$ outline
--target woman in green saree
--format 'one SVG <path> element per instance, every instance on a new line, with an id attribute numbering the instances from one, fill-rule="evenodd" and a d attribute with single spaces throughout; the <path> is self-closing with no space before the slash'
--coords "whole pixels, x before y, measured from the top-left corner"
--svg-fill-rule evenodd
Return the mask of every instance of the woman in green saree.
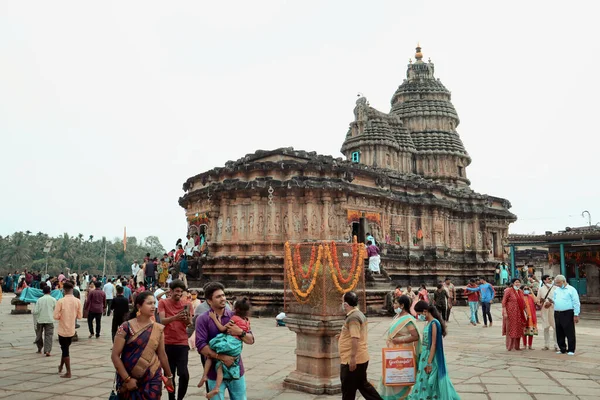
<path id="1" fill-rule="evenodd" d="M 411 300 L 408 296 L 404 295 L 394 299 L 394 307 L 395 315 L 386 334 L 386 348 L 405 348 L 414 349 L 415 353 L 415 359 L 418 363 L 419 358 L 420 344 L 420 337 L 415 318 L 410 314 L 411 304 Z M 381 378 L 377 390 L 383 400 L 392 400 L 405 399 L 411 391 L 411 386 L 385 386 Z"/>

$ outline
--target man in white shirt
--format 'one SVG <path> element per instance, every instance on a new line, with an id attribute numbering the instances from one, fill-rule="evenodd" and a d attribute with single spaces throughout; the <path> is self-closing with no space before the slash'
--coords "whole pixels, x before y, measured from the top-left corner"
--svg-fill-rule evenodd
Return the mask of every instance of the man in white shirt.
<path id="1" fill-rule="evenodd" d="M 135 277 L 137 277 L 137 272 L 138 274 L 139 268 L 140 268 L 137 260 L 134 260 L 133 264 L 131 266 L 132 275 Z"/>
<path id="2" fill-rule="evenodd" d="M 111 279 L 104 285 L 103 290 L 106 296 L 106 316 L 110 316 L 111 310 L 111 304 L 113 299 L 115 295 L 115 287 L 113 283 L 113 280 Z"/>

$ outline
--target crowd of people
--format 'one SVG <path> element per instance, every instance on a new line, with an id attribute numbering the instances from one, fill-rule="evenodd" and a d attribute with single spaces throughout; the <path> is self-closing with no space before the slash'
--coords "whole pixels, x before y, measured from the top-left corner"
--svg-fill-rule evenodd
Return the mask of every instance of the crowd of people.
<path id="1" fill-rule="evenodd" d="M 226 391 L 232 400 L 247 398 L 242 357 L 243 344 L 253 345 L 254 339 L 249 318 L 251 308 L 247 297 L 231 303 L 226 300 L 224 285 L 213 281 L 204 287 L 205 302 L 200 300 L 196 291 L 188 291 L 187 284 L 183 279 L 162 280 L 159 276 L 162 272 L 156 265 L 170 262 L 168 254 L 159 261 L 148 256 L 142 264 L 133 263 L 131 276 L 111 278 L 62 273 L 54 279 L 39 279 L 43 295 L 37 301 L 33 310 L 38 353 L 50 357 L 52 353 L 52 339 L 56 320 L 61 355 L 58 370 L 64 379 L 72 376 L 71 344 L 77 337 L 78 320 L 87 318 L 90 339 L 101 337 L 101 317 L 112 317 L 112 361 L 116 370 L 116 389 L 120 399 L 160 399 L 163 385 L 167 388 L 169 400 L 185 399 L 190 380 L 188 365 L 190 349 L 199 352 L 204 369 L 197 386 L 205 388 L 207 398 L 223 399 Z M 358 308 L 359 301 L 357 293 L 349 292 L 342 296 L 342 308 L 346 316 L 339 338 L 340 372 L 343 399 L 354 399 L 358 390 L 365 399 L 459 399 L 448 375 L 444 353 L 443 339 L 447 333 L 446 325 L 457 302 L 457 290 L 449 278 L 439 282 L 431 295 L 424 284 L 419 289 L 396 287 L 393 302 L 394 316 L 386 333 L 386 347 L 410 349 L 414 355 L 416 376 L 413 385 L 386 386 L 383 375 L 375 387 L 367 380 L 367 371 L 369 362 L 367 317 Z M 538 335 L 538 310 L 544 331 L 544 350 L 554 349 L 559 354 L 574 355 L 576 349 L 575 324 L 579 322 L 580 303 L 577 292 L 561 274 L 553 278 L 545 274 L 541 280 L 515 278 L 505 287 L 502 302 L 502 333 L 506 338 L 507 351 L 533 349 L 533 338 Z M 491 305 L 496 297 L 496 289 L 484 278 L 470 279 L 464 291 L 468 301 L 471 326 L 480 325 L 478 308 L 482 309 L 483 327 L 492 327 Z M 64 296 L 57 301 L 50 293 L 58 288 Z M 419 328 L 418 319 L 425 325 Z M 24 271 L 25 285 L 28 272 Z"/>

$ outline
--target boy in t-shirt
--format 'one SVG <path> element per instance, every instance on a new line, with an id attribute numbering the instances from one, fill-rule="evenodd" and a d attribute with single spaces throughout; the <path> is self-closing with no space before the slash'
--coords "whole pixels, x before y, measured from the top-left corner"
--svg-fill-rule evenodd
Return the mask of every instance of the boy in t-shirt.
<path id="1" fill-rule="evenodd" d="M 227 326 L 222 325 L 212 310 L 208 314 L 221 333 L 212 339 L 209 343 L 210 348 L 220 354 L 238 357 L 241 353 L 243 345 L 242 339 L 250 329 L 250 323 L 248 317 L 250 309 L 249 299 L 245 297 L 235 302 L 234 307 L 235 314 L 230 321 L 243 330 L 242 336 L 231 336 L 226 334 Z M 215 386 L 206 396 L 209 399 L 219 394 L 219 390 L 224 377 L 224 373 L 223 369 L 225 368 L 225 374 L 227 379 L 240 379 L 240 372 L 238 362 L 236 358 L 236 362 L 229 368 L 223 365 L 221 361 L 217 361 L 216 368 L 217 376 Z M 208 372 L 211 368 L 213 362 L 211 358 L 207 358 L 204 367 L 204 373 L 197 387 L 202 387 L 208 379 Z"/>

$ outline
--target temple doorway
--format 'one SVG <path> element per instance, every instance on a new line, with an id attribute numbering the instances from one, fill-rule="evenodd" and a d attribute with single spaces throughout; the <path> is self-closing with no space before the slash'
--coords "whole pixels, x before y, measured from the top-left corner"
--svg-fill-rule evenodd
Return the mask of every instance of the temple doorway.
<path id="1" fill-rule="evenodd" d="M 360 223 L 358 222 L 354 222 L 351 224 L 352 228 L 352 235 L 351 239 L 356 236 L 358 238 L 359 238 L 360 228 Z"/>

